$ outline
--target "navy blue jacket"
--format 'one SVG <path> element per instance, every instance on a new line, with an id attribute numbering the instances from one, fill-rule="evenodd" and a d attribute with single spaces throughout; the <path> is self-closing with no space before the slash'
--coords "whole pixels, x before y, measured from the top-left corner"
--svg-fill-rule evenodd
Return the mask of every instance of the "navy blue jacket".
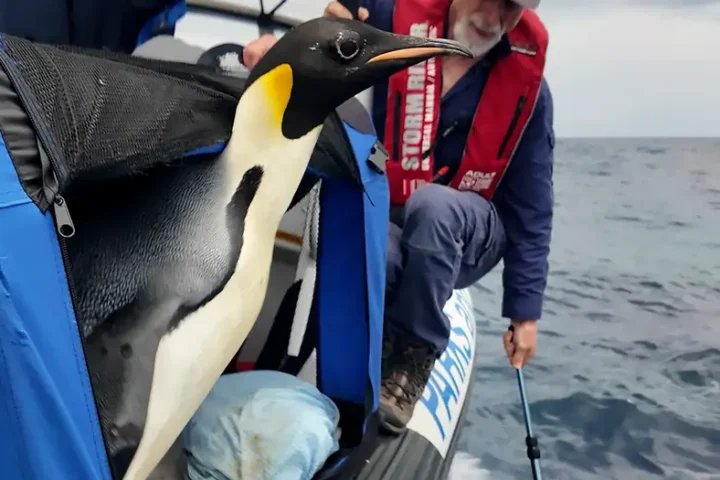
<path id="1" fill-rule="evenodd" d="M 0 32 L 38 42 L 64 44 L 129 53 L 133 52 L 139 40 L 147 40 L 151 35 L 162 33 L 172 34 L 174 30 L 172 25 L 185 10 L 184 0 L 73 0 L 0 0 Z M 167 28 L 158 27 L 167 8 L 168 16 L 166 20 Z"/>
<path id="2" fill-rule="evenodd" d="M 552 174 L 553 170 L 554 133 L 553 126 L 553 101 L 547 82 L 543 79 L 538 101 L 533 115 L 505 175 L 492 200 L 502 220 L 507 236 L 507 248 L 504 256 L 502 316 L 512 319 L 538 320 L 541 316 L 544 291 L 546 287 L 554 201 Z M 457 121 L 459 125 L 446 137 L 438 139 L 435 154 L 435 170 L 444 165 L 455 166 L 460 162 L 474 112 L 477 106 L 493 60 L 510 52 L 506 36 L 482 61 L 472 67 L 442 99 L 439 130 L 441 132 Z M 391 31 L 394 0 L 362 0 L 361 4 L 371 12 L 367 23 L 387 31 Z M 382 139 L 384 134 L 387 94 L 387 82 L 374 87 L 373 119 L 378 135 Z"/>

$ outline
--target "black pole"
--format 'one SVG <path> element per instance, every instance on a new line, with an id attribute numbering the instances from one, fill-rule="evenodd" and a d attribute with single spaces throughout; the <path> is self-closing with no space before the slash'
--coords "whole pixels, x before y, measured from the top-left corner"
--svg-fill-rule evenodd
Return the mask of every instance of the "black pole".
<path id="1" fill-rule="evenodd" d="M 517 378 L 524 415 L 526 434 L 525 442 L 527 449 L 527 455 L 531 464 L 533 479 L 536 480 L 542 480 L 541 470 L 539 460 L 541 455 L 537 439 L 533 433 L 529 406 L 523 376 L 522 369 L 517 369 Z"/>

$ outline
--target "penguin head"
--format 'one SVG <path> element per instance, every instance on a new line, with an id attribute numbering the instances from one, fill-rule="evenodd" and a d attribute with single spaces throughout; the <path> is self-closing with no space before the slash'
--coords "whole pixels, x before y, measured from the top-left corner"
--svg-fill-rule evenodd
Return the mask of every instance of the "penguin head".
<path id="1" fill-rule="evenodd" d="M 304 23 L 285 34 L 263 57 L 252 70 L 246 86 L 246 91 L 259 81 L 264 84 L 264 92 L 277 116 L 284 137 L 290 139 L 299 138 L 321 125 L 327 116 L 348 99 L 381 81 L 406 68 L 436 56 L 457 55 L 472 58 L 471 52 L 456 41 L 441 39 L 431 39 L 389 33 L 355 20 L 322 17 Z"/>

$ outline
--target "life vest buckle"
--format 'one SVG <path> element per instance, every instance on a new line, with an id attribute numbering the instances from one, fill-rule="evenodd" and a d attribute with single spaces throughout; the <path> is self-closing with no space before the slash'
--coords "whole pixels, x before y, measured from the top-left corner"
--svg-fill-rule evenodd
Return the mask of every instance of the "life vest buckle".
<path id="1" fill-rule="evenodd" d="M 368 165 L 369 165 L 375 170 L 379 173 L 385 174 L 386 170 L 386 163 L 389 159 L 389 155 L 383 144 L 379 141 L 377 141 L 372 148 L 371 153 L 367 160 Z"/>

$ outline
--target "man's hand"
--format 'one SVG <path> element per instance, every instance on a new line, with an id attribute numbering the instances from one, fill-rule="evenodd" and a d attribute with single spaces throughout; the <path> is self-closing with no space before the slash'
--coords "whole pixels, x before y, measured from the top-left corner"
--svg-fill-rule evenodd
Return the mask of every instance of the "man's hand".
<path id="1" fill-rule="evenodd" d="M 509 361 L 513 368 L 518 369 L 526 365 L 535 354 L 537 343 L 537 325 L 535 320 L 513 320 L 508 330 L 503 336 L 503 344 Z"/>
<path id="2" fill-rule="evenodd" d="M 271 34 L 263 34 L 263 35 L 247 44 L 243 49 L 243 55 L 242 62 L 248 69 L 252 69 L 259 61 L 262 57 L 278 40 L 278 39 Z"/>
<path id="3" fill-rule="evenodd" d="M 336 17 L 349 19 L 353 18 L 350 11 L 337 1 L 331 1 L 326 7 L 324 11 L 323 16 L 328 17 Z M 358 11 L 358 20 L 365 22 L 369 16 L 369 12 L 366 8 L 362 7 Z"/>

